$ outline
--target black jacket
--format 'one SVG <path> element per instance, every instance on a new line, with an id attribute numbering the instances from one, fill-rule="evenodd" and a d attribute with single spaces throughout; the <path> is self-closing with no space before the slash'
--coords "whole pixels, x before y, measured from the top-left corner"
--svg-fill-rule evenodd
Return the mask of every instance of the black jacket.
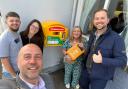
<path id="1" fill-rule="evenodd" d="M 41 49 L 43 53 L 43 48 L 44 44 L 42 39 L 40 38 L 42 37 L 37 36 L 39 37 L 35 36 L 33 36 L 30 40 L 27 35 L 26 37 L 23 33 L 24 33 L 24 31 L 20 33 L 21 38 L 22 40 L 23 46 L 30 43 L 33 43 L 37 45 L 41 48 Z"/>

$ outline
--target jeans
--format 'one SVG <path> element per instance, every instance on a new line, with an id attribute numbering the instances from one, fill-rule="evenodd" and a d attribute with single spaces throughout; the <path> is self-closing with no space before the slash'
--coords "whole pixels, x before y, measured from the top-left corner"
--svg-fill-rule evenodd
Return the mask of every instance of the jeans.
<path id="1" fill-rule="evenodd" d="M 2 78 L 5 79 L 12 79 L 13 78 L 10 73 L 7 72 L 3 72 L 2 74 Z"/>

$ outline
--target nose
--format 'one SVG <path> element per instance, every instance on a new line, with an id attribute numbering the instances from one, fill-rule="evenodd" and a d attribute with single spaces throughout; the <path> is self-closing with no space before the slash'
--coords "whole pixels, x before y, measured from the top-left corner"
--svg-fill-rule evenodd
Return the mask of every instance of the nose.
<path id="1" fill-rule="evenodd" d="M 36 62 L 35 58 L 30 58 L 32 59 L 28 62 L 31 64 L 35 64 Z"/>
<path id="2" fill-rule="evenodd" d="M 11 23 L 15 24 L 19 24 L 20 22 L 16 20 Z"/>

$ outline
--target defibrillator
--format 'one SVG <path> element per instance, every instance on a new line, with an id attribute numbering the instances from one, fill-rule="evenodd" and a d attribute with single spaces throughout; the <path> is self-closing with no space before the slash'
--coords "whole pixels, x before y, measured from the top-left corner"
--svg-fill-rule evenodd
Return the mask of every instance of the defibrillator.
<path id="1" fill-rule="evenodd" d="M 43 31 L 45 36 L 44 46 L 46 47 L 49 46 L 62 46 L 62 45 L 67 38 L 68 36 L 68 28 L 61 23 L 56 21 L 46 21 L 42 22 Z"/>

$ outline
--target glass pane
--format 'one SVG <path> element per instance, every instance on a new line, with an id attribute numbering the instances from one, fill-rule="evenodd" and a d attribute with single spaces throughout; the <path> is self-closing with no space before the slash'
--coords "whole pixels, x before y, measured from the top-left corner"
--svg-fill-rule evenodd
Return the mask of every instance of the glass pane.
<path id="1" fill-rule="evenodd" d="M 80 25 L 83 30 L 83 33 L 87 33 L 88 32 L 88 28 L 90 24 L 92 17 L 94 11 L 99 8 L 103 8 L 105 1 L 106 0 L 85 0 L 84 5 L 83 11 L 81 16 Z"/>

